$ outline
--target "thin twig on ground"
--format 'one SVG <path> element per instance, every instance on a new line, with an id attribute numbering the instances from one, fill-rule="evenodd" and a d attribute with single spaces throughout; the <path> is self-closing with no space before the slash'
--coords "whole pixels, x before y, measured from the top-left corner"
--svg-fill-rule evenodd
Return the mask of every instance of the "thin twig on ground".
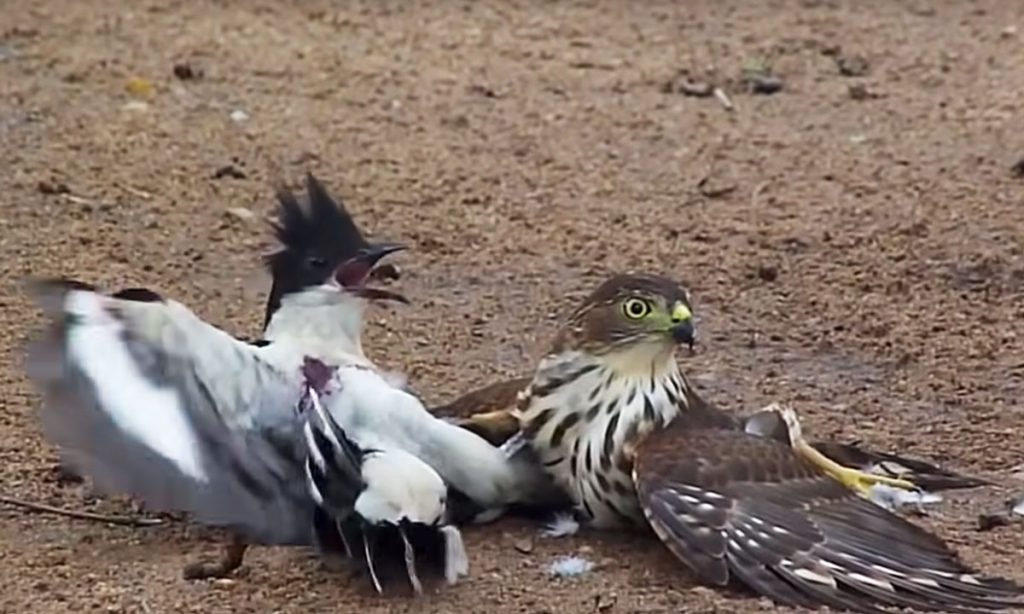
<path id="1" fill-rule="evenodd" d="M 106 515 L 57 507 L 39 503 L 31 502 L 0 494 L 0 503 L 35 512 L 47 513 L 79 519 L 125 526 L 141 527 L 154 526 L 164 524 L 164 520 L 156 518 L 142 518 Z"/>

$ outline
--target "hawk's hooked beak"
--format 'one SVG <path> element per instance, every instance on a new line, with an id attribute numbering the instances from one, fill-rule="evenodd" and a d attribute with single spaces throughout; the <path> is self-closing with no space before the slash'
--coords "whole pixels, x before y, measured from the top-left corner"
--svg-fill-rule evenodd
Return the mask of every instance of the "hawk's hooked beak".
<path id="1" fill-rule="evenodd" d="M 403 295 L 381 288 L 366 287 L 365 283 L 377 262 L 389 254 L 406 249 L 404 245 L 392 243 L 381 243 L 364 248 L 358 254 L 341 265 L 335 274 L 335 278 L 339 284 L 354 294 L 370 300 L 393 300 L 407 304 L 410 302 Z"/>
<path id="2" fill-rule="evenodd" d="M 687 306 L 682 303 L 677 303 L 673 309 L 671 315 L 672 325 L 670 330 L 673 340 L 678 343 L 685 343 L 692 350 L 696 340 L 696 332 L 691 311 Z"/>

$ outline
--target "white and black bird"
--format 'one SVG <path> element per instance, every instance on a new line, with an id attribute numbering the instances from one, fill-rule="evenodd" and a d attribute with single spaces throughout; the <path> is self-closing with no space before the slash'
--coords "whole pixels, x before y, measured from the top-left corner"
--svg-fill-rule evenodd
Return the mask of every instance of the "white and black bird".
<path id="1" fill-rule="evenodd" d="M 397 444 L 386 429 L 351 428 L 351 437 L 338 423 L 333 413 L 325 409 L 321 395 L 329 396 L 341 390 L 348 378 L 318 360 L 309 359 L 306 368 L 308 386 L 304 404 L 305 421 L 304 434 L 307 446 L 306 475 L 309 488 L 317 505 L 317 535 L 323 545 L 333 545 L 352 559 L 363 562 L 378 592 L 383 590 L 377 570 L 381 556 L 400 552 L 404 571 L 415 593 L 423 592 L 415 561 L 420 554 L 431 557 L 427 563 L 440 567 L 449 584 L 468 573 L 468 558 L 459 530 L 450 524 L 447 506 L 448 486 L 437 472 L 419 457 Z M 358 389 L 339 395 L 335 413 L 356 423 L 360 395 Z M 359 374 L 349 372 L 347 376 L 362 379 Z M 388 402 L 384 407 L 396 407 Z"/>
<path id="2" fill-rule="evenodd" d="M 515 488 L 514 475 L 501 453 L 474 434 L 434 418 L 365 356 L 360 340 L 368 301 L 404 298 L 385 289 L 368 287 L 366 281 L 378 260 L 401 247 L 367 242 L 341 204 L 335 202 L 311 175 L 306 179 L 310 202 L 304 208 L 288 190 L 279 189 L 280 221 L 274 228 L 283 248 L 266 259 L 273 279 L 262 342 L 246 343 L 207 323 L 183 305 L 145 289 L 131 289 L 108 295 L 80 282 L 54 279 L 33 285 L 52 324 L 30 350 L 27 371 L 43 395 L 41 418 L 46 434 L 74 469 L 91 478 L 101 491 L 135 496 L 152 509 L 187 512 L 199 523 L 225 527 L 239 536 L 218 565 L 193 567 L 185 572 L 192 577 L 223 575 L 240 565 L 246 543 L 306 545 L 329 533 L 332 516 L 319 507 L 305 477 L 308 450 L 303 430 L 309 416 L 301 410 L 310 384 L 303 368 L 312 358 L 354 382 L 333 397 L 351 399 L 352 412 L 334 417 L 352 442 L 371 441 L 374 430 L 406 433 L 400 444 L 436 470 L 448 488 L 486 508 L 505 498 L 502 488 Z"/>

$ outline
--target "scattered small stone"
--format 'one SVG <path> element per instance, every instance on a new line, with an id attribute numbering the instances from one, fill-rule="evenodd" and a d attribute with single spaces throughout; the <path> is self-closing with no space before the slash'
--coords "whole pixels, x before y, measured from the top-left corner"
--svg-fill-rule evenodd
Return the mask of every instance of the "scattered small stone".
<path id="1" fill-rule="evenodd" d="M 173 73 L 175 77 L 181 80 L 196 80 L 202 78 L 203 72 L 201 68 L 195 67 L 191 64 L 187 62 L 178 62 L 173 67 Z"/>
<path id="2" fill-rule="evenodd" d="M 879 96 L 869 90 L 866 84 L 862 83 L 849 84 L 848 93 L 851 99 L 861 101 L 878 97 Z"/>
<path id="3" fill-rule="evenodd" d="M 982 532 L 991 530 L 995 528 L 1008 525 L 1012 523 L 1012 519 L 1007 512 L 997 512 L 989 514 L 979 514 L 978 519 L 977 530 Z"/>
<path id="4" fill-rule="evenodd" d="M 601 594 L 594 597 L 594 609 L 601 613 L 610 611 L 617 603 L 617 594 L 612 593 L 607 595 Z"/>
<path id="5" fill-rule="evenodd" d="M 150 106 L 147 102 L 140 100 L 132 100 L 125 103 L 122 107 L 123 110 L 130 112 L 145 112 L 149 110 Z"/>
<path id="6" fill-rule="evenodd" d="M 783 89 L 783 83 L 782 79 L 773 73 L 770 65 L 764 61 L 755 59 L 749 62 L 744 66 L 741 79 L 751 93 L 765 95 L 770 95 L 778 92 Z"/>
<path id="7" fill-rule="evenodd" d="M 1002 38 L 1011 38 L 1015 37 L 1018 33 L 1018 27 L 1015 25 L 1011 25 L 1006 27 L 1002 30 L 1000 34 Z"/>
<path id="8" fill-rule="evenodd" d="M 257 216 L 254 212 L 247 208 L 243 207 L 234 207 L 226 210 L 226 214 L 241 221 L 248 221 L 253 219 Z"/>
<path id="9" fill-rule="evenodd" d="M 243 123 L 249 119 L 249 115 L 245 111 L 238 109 L 232 111 L 230 115 L 230 119 L 236 123 Z"/>
<path id="10" fill-rule="evenodd" d="M 1020 178 L 1024 178 L 1024 157 L 1022 157 L 1011 167 L 1011 171 L 1015 177 Z"/>
<path id="11" fill-rule="evenodd" d="M 245 179 L 247 176 L 245 172 L 233 163 L 218 168 L 213 175 L 213 179 L 221 179 L 225 178 L 240 179 Z"/>
<path id="12" fill-rule="evenodd" d="M 496 99 L 503 97 L 498 92 L 489 86 L 481 84 L 474 84 L 469 86 L 469 92 L 475 94 L 488 98 Z"/>
<path id="13" fill-rule="evenodd" d="M 778 279 L 779 273 L 778 268 L 773 265 L 767 265 L 763 264 L 758 266 L 757 271 L 757 275 L 760 280 L 770 283 L 775 281 Z"/>
<path id="14" fill-rule="evenodd" d="M 702 196 L 713 199 L 724 197 L 738 189 L 738 185 L 732 181 L 724 181 L 720 178 L 716 177 L 714 173 L 702 177 L 697 184 L 697 189 Z"/>
<path id="15" fill-rule="evenodd" d="M 534 544 L 532 539 L 527 537 L 517 540 L 513 545 L 515 550 L 523 554 L 531 554 L 534 549 Z"/>
<path id="16" fill-rule="evenodd" d="M 783 89 L 783 82 L 781 78 L 771 75 L 751 75 L 746 79 L 752 93 L 764 95 L 769 95 L 777 93 Z"/>
<path id="17" fill-rule="evenodd" d="M 292 160 L 292 164 L 299 166 L 312 162 L 319 161 L 321 156 L 313 152 L 307 150 L 300 153 Z"/>
<path id="18" fill-rule="evenodd" d="M 841 45 L 836 44 L 826 44 L 820 49 L 821 54 L 827 57 L 836 57 L 840 55 L 842 51 Z"/>
<path id="19" fill-rule="evenodd" d="M 665 82 L 662 88 L 663 93 L 678 93 L 686 96 L 695 97 L 711 97 L 714 93 L 715 86 L 708 82 L 695 80 L 684 76 L 676 79 Z"/>
<path id="20" fill-rule="evenodd" d="M 840 74 L 846 77 L 858 77 L 866 75 L 869 69 L 869 64 L 866 58 L 859 54 L 840 54 L 834 57 Z"/>
<path id="21" fill-rule="evenodd" d="M 1020 523 L 1024 520 L 1024 496 L 1009 499 L 1004 505 L 1004 509 L 993 513 L 984 514 L 978 515 L 978 531 L 987 531 L 997 527 Z"/>
<path id="22" fill-rule="evenodd" d="M 71 193 L 69 187 L 63 182 L 56 180 L 40 180 L 37 185 L 37 189 L 41 194 L 48 195 L 58 195 Z"/>

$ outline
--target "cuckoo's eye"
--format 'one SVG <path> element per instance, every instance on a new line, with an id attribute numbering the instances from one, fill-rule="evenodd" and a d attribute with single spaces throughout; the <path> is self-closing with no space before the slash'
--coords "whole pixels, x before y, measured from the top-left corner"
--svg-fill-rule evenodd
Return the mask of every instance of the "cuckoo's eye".
<path id="1" fill-rule="evenodd" d="M 622 308 L 623 314 L 628 318 L 632 320 L 639 320 L 649 315 L 652 311 L 652 307 L 649 301 L 638 298 L 629 298 L 623 303 Z"/>

